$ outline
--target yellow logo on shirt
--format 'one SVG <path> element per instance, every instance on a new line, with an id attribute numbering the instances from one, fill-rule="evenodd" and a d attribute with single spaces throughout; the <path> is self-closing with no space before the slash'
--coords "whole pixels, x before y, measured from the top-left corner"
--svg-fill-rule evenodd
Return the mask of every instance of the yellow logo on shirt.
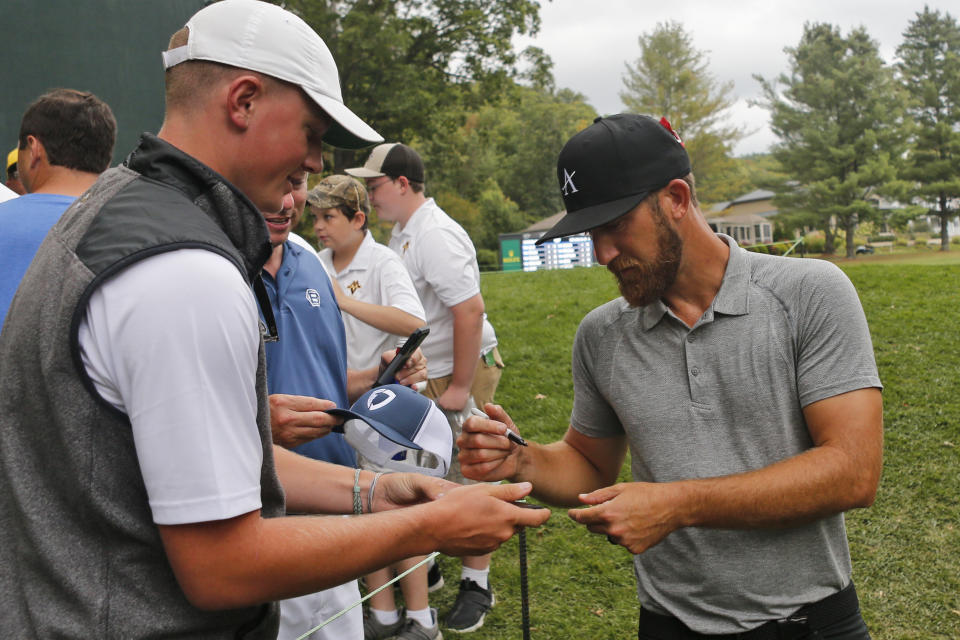
<path id="1" fill-rule="evenodd" d="M 403 253 L 405 254 L 409 247 L 409 241 L 408 241 L 404 243 L 402 247 Z"/>
<path id="2" fill-rule="evenodd" d="M 361 289 L 361 284 L 356 280 L 353 281 L 353 282 L 348 285 L 348 289 L 350 290 L 351 294 L 355 294 L 357 290 Z"/>

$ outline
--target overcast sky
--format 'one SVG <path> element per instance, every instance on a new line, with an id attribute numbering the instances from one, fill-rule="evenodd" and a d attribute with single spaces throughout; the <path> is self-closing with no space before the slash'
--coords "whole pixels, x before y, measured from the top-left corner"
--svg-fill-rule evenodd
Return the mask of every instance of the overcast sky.
<path id="1" fill-rule="evenodd" d="M 813 0 L 785 2 L 781 0 L 672 0 L 660 3 L 632 0 L 541 0 L 541 30 L 535 38 L 516 39 L 519 50 L 531 43 L 545 50 L 554 62 L 554 74 L 558 88 L 568 87 L 585 95 L 592 106 L 602 115 L 617 113 L 625 109 L 619 99 L 625 62 L 633 63 L 639 56 L 638 36 L 651 31 L 659 21 L 678 20 L 692 36 L 694 46 L 705 53 L 713 76 L 721 81 L 733 81 L 736 104 L 729 110 L 729 120 L 754 132 L 734 147 L 737 155 L 765 151 L 775 139 L 768 126 L 767 110 L 749 106 L 746 101 L 760 97 L 760 86 L 752 77 L 755 73 L 769 79 L 788 69 L 784 47 L 798 45 L 805 22 L 823 22 L 838 26 L 845 36 L 854 27 L 864 25 L 871 37 L 879 43 L 882 58 L 891 63 L 907 25 L 924 6 L 923 0 Z M 957 17 L 956 0 L 928 2 L 929 6 Z"/>

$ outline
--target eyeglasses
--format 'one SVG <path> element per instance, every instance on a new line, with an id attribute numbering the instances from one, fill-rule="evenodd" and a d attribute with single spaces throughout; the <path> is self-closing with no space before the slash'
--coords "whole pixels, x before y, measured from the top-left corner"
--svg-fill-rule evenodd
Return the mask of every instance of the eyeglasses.
<path id="1" fill-rule="evenodd" d="M 380 187 L 389 182 L 395 182 L 396 178 L 385 177 L 384 179 L 379 182 L 375 184 L 368 184 L 367 189 L 368 195 L 373 195 Z"/>

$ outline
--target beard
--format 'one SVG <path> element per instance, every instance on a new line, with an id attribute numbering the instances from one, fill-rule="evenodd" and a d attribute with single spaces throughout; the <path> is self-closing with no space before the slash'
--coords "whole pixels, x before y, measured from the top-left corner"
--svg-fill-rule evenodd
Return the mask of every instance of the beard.
<path id="1" fill-rule="evenodd" d="M 653 209 L 658 249 L 656 258 L 652 261 L 646 262 L 630 256 L 619 255 L 609 262 L 607 267 L 616 277 L 621 294 L 631 307 L 645 306 L 661 298 L 675 281 L 680 264 L 682 253 L 682 242 L 677 232 L 668 225 L 662 210 L 657 202 Z"/>

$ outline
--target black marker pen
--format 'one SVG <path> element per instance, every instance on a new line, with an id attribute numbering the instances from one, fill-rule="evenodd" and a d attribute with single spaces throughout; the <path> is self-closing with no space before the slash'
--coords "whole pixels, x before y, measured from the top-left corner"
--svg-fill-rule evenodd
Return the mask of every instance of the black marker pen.
<path id="1" fill-rule="evenodd" d="M 528 446 L 528 443 L 519 435 L 508 428 L 505 435 L 511 441 L 521 446 Z M 489 416 L 482 411 L 476 408 L 472 408 L 471 413 L 476 416 L 481 417 L 486 419 L 490 419 Z"/>

